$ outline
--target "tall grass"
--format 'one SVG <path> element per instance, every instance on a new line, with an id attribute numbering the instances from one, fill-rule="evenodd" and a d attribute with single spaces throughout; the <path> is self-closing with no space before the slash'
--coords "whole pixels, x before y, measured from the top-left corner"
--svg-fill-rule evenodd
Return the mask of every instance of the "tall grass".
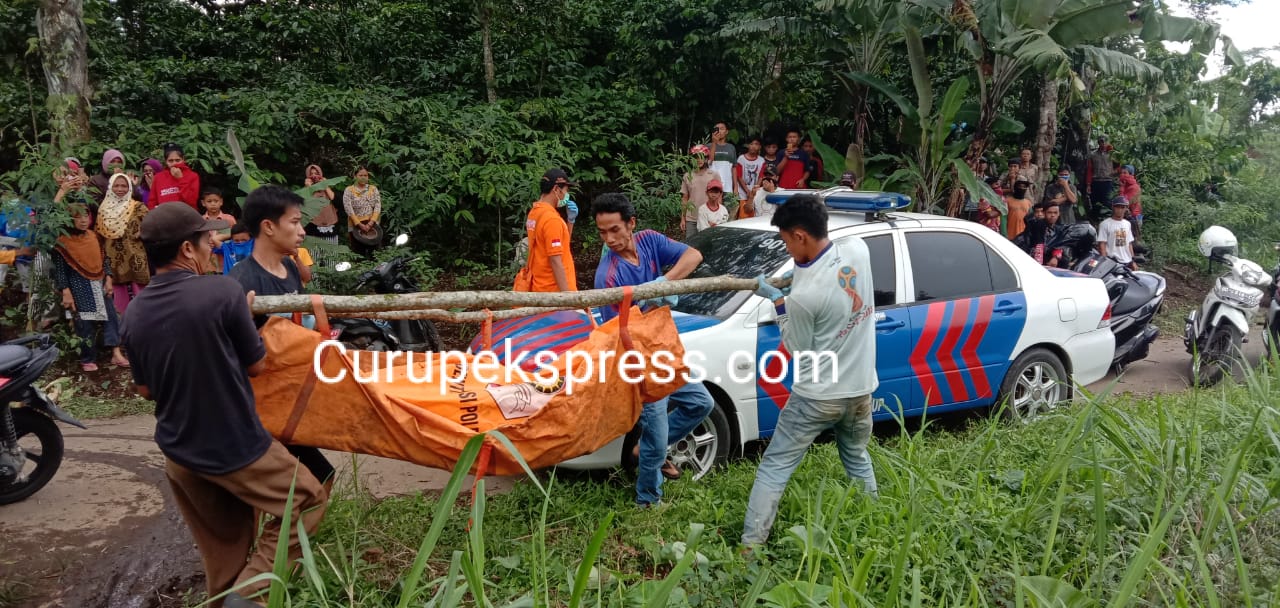
<path id="1" fill-rule="evenodd" d="M 813 447 L 784 496 L 773 538 L 765 549 L 744 558 L 736 546 L 756 464 L 738 462 L 699 481 L 668 482 L 667 505 L 655 510 L 636 510 L 629 480 L 566 480 L 544 475 L 540 484 L 522 483 L 506 494 L 459 502 L 464 476 L 479 448 L 473 441 L 442 494 L 375 501 L 352 490 L 334 502 L 318 537 L 307 540 L 300 570 L 282 575 L 284 606 L 777 606 L 1269 606 L 1280 598 L 1280 416 L 1272 404 L 1280 390 L 1280 375 L 1262 370 L 1241 384 L 1148 399 L 1090 398 L 1024 426 L 984 418 L 959 431 L 936 428 L 934 423 L 878 441 L 872 450 L 880 486 L 876 501 L 849 486 L 833 445 Z"/>

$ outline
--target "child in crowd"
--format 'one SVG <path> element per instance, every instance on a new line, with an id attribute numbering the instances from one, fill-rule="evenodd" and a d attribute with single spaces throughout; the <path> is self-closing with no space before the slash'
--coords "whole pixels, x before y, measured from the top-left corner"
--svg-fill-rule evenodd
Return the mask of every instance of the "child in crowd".
<path id="1" fill-rule="evenodd" d="M 253 250 L 253 240 L 250 236 L 248 228 L 240 223 L 236 223 L 230 230 L 229 238 L 218 235 L 214 236 L 215 244 L 213 250 L 214 254 L 221 257 L 221 274 L 229 274 L 232 267 L 237 263 L 251 255 Z"/>
<path id="2" fill-rule="evenodd" d="M 769 203 L 766 199 L 767 195 L 778 190 L 778 176 L 772 172 L 766 172 L 761 179 L 761 183 L 752 194 L 752 198 L 757 216 L 764 218 L 772 217 L 777 208 L 777 204 Z"/>
<path id="3" fill-rule="evenodd" d="M 201 194 L 199 209 L 207 220 L 225 220 L 230 227 L 236 225 L 236 218 L 229 213 L 223 211 L 224 203 L 220 189 L 210 187 L 205 189 Z M 223 262 L 221 254 L 215 252 L 213 256 L 213 269 L 223 268 Z M 224 239 L 231 237 L 230 229 L 217 231 L 217 235 Z"/>
<path id="4" fill-rule="evenodd" d="M 805 138 L 802 143 L 802 150 L 808 155 L 809 159 L 808 169 L 809 177 L 805 187 L 811 187 L 813 181 L 825 181 L 825 167 L 822 159 L 817 152 L 813 141 L 809 138 Z"/>
<path id="5" fill-rule="evenodd" d="M 779 151 L 779 146 L 777 142 L 772 140 L 766 140 L 764 144 L 764 160 L 763 173 L 773 173 L 776 175 L 780 173 L 779 166 L 783 158 Z"/>
<path id="6" fill-rule="evenodd" d="M 93 223 L 92 215 L 84 205 L 70 205 L 73 223 L 70 233 L 59 238 L 53 252 L 55 288 L 61 293 L 62 304 L 74 320 L 75 331 L 83 341 L 80 362 L 83 370 L 87 372 L 97 371 L 96 323 L 105 323 L 104 345 L 112 349 L 112 365 L 128 368 L 129 362 L 120 349 L 119 328 L 114 304 L 108 304 L 105 295 L 113 290 L 110 264 L 96 234 L 89 230 Z"/>

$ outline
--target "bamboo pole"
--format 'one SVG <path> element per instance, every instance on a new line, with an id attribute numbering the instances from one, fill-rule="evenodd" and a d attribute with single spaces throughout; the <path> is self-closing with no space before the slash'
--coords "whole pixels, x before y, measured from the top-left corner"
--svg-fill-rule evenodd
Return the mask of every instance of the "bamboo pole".
<path id="1" fill-rule="evenodd" d="M 483 321 L 487 315 L 482 311 L 467 313 L 452 311 L 448 309 L 493 309 L 494 319 L 518 317 L 551 310 L 578 309 L 620 303 L 623 298 L 623 287 L 569 292 L 466 291 L 343 296 L 325 295 L 322 300 L 327 313 L 336 317 L 353 316 L 345 313 L 361 313 L 361 317 L 390 319 L 425 318 L 452 321 Z M 633 287 L 633 302 L 662 296 L 721 291 L 755 291 L 757 284 L 755 278 L 740 278 L 725 276 L 642 284 Z M 254 314 L 314 312 L 309 294 L 256 296 L 252 308 Z M 789 285 L 791 280 L 769 279 L 770 283 L 779 288 Z"/>

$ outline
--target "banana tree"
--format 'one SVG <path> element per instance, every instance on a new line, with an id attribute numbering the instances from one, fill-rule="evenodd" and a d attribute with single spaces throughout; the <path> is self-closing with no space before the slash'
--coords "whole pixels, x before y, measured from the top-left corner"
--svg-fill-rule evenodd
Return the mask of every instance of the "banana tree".
<path id="1" fill-rule="evenodd" d="M 1161 69 L 1129 54 L 1100 46 L 1110 40 L 1136 34 L 1147 40 L 1196 40 L 1198 45 L 1211 44 L 1217 35 L 1216 26 L 1164 15 L 1149 3 L 1139 3 L 1134 0 L 954 0 L 951 11 L 952 21 L 961 27 L 961 43 L 975 62 L 981 108 L 973 139 L 966 154 L 966 160 L 972 168 L 986 151 L 1000 104 L 1015 83 L 1032 69 L 1045 73 L 1055 84 L 1041 84 L 1042 96 L 1055 107 L 1041 112 L 1037 161 L 1046 164 L 1056 130 L 1057 82 L 1068 82 L 1078 94 L 1087 89 L 1076 70 L 1074 56 L 1100 74 L 1158 82 L 1162 75 Z M 959 193 L 954 193 L 948 208 L 949 215 L 958 213 L 961 200 Z"/>
<path id="2" fill-rule="evenodd" d="M 921 31 L 915 22 L 906 22 L 903 32 L 916 98 L 914 106 L 894 85 L 864 73 L 849 73 L 849 77 L 888 97 L 904 115 L 903 139 L 913 146 L 913 153 L 899 157 L 880 155 L 871 160 L 889 159 L 896 162 L 901 167 L 883 181 L 882 189 L 913 192 L 918 211 L 941 212 L 947 177 L 952 176 L 957 185 L 978 197 L 985 198 L 1003 210 L 1003 202 L 987 184 L 978 179 L 962 159 L 969 139 L 952 137 L 954 123 L 964 104 L 970 85 L 969 78 L 962 77 L 953 81 L 935 110 L 934 97 Z"/>

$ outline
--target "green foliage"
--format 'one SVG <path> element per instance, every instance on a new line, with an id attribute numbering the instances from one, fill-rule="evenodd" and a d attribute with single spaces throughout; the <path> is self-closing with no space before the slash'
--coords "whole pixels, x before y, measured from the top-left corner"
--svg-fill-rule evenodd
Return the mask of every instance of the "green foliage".
<path id="1" fill-rule="evenodd" d="M 1276 521 L 1280 419 L 1271 406 L 1280 391 L 1280 375 L 1272 368 L 1249 375 L 1244 385 L 1141 400 L 1086 395 L 1075 405 L 1025 425 L 1011 425 L 995 417 L 970 422 L 931 420 L 917 429 L 885 434 L 870 447 L 879 483 L 879 499 L 870 500 L 848 483 L 834 444 L 812 447 L 783 496 L 771 543 L 743 557 L 737 541 L 757 464 L 739 461 L 699 481 L 667 482 L 663 508 L 636 509 L 631 484 L 533 474 L 504 494 L 485 496 L 483 482 L 474 501 L 457 501 L 482 439 L 470 441 L 443 492 L 372 501 L 353 481 L 340 482 L 319 534 L 304 540 L 302 569 L 286 581 L 286 605 L 377 607 L 397 605 L 599 606 L 987 606 L 1272 605 L 1280 572 Z"/>

